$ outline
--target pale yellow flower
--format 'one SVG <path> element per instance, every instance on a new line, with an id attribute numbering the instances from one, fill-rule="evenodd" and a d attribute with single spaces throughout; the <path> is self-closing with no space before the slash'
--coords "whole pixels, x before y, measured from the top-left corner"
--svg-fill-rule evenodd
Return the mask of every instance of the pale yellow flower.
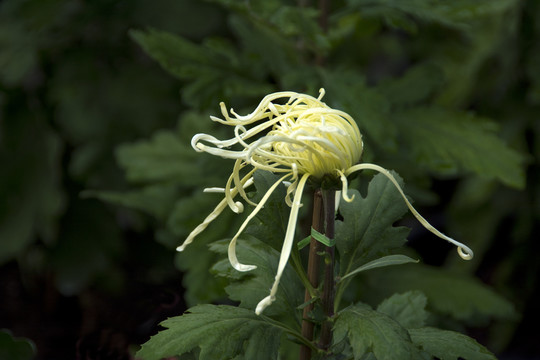
<path id="1" fill-rule="evenodd" d="M 211 117 L 213 121 L 234 127 L 234 137 L 226 140 L 220 140 L 208 134 L 196 134 L 192 140 L 192 145 L 195 150 L 235 160 L 233 171 L 224 188 L 209 188 L 204 191 L 224 193 L 224 198 L 204 221 L 192 231 L 184 242 L 177 250 L 182 251 L 227 207 L 238 214 L 244 210 L 243 203 L 234 199 L 238 195 L 254 208 L 231 240 L 228 249 L 228 255 L 231 265 L 238 271 L 252 271 L 256 266 L 239 263 L 236 254 L 236 242 L 248 224 L 262 208 L 275 189 L 281 184 L 287 184 L 287 195 L 285 200 L 291 209 L 275 280 L 268 296 L 259 302 L 255 312 L 259 314 L 274 301 L 278 286 L 291 252 L 302 194 L 309 177 L 320 180 L 326 176 L 340 180 L 342 185 L 341 195 L 346 202 L 354 201 L 347 193 L 348 183 L 347 176 L 357 171 L 367 169 L 378 171 L 385 175 L 396 187 L 414 216 L 431 232 L 457 246 L 459 255 L 465 259 L 472 259 L 473 251 L 463 244 L 441 233 L 427 222 L 411 205 L 397 182 L 389 171 L 375 164 L 359 163 L 363 148 L 362 136 L 354 119 L 346 113 L 329 107 L 321 100 L 325 91 L 321 88 L 319 98 L 294 92 L 278 92 L 266 96 L 252 113 L 241 117 L 232 109 L 228 112 L 224 103 L 220 103 L 223 119 Z M 253 173 L 258 170 L 264 170 L 283 175 L 269 188 L 257 205 L 247 197 L 245 189 L 253 184 Z M 248 171 L 242 177 L 239 172 L 247 167 Z M 235 151 L 234 146 L 241 148 Z"/>

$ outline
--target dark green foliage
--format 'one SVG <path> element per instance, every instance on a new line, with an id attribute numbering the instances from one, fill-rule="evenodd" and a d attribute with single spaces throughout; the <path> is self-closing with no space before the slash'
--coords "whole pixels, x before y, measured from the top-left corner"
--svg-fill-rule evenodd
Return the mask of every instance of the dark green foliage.
<path id="1" fill-rule="evenodd" d="M 353 351 L 354 359 L 360 359 L 366 354 L 372 352 L 375 356 L 377 360 L 387 360 L 396 359 L 411 360 L 420 358 L 420 352 L 413 344 L 407 330 L 394 320 L 384 314 L 373 310 L 368 306 L 364 304 L 359 304 L 347 308 L 340 312 L 335 321 L 334 330 L 334 343 L 338 344 L 346 338 L 347 338 Z"/>
<path id="2" fill-rule="evenodd" d="M 251 239 L 238 242 L 237 250 L 239 261 L 246 264 L 254 265 L 258 268 L 248 273 L 241 273 L 232 268 L 226 256 L 228 241 L 223 241 L 212 244 L 210 249 L 226 257 L 212 267 L 212 271 L 219 276 L 230 278 L 231 282 L 225 289 L 231 300 L 239 301 L 241 306 L 254 311 L 257 303 L 267 296 L 273 282 L 279 259 L 279 252 L 258 240 Z M 283 276 L 280 288 L 277 294 L 276 304 L 268 309 L 265 314 L 269 316 L 284 316 L 294 320 L 299 314 L 296 309 L 303 301 L 303 286 L 293 269 L 289 266 Z"/>
<path id="3" fill-rule="evenodd" d="M 400 247 L 404 244 L 409 230 L 403 227 L 392 227 L 393 223 L 400 219 L 406 213 L 406 206 L 394 185 L 384 176 L 384 175 L 380 174 L 374 177 L 368 188 L 368 194 L 364 199 L 358 191 L 353 190 L 348 194 L 355 197 L 351 203 L 341 202 L 339 211 L 344 220 L 336 224 L 336 246 L 340 254 L 340 275 L 344 276 L 361 265 L 387 254 L 387 252 Z"/>
<path id="4" fill-rule="evenodd" d="M 369 297 L 375 301 L 379 301 L 381 297 L 389 296 L 393 293 L 414 290 L 420 290 L 428 297 L 429 307 L 438 312 L 462 321 L 480 322 L 492 317 L 504 319 L 510 319 L 516 316 L 515 310 L 512 304 L 475 279 L 467 277 L 461 274 L 455 274 L 432 267 L 417 264 L 379 270 L 374 270 L 369 273 L 368 284 L 363 285 L 370 287 Z"/>
<path id="5" fill-rule="evenodd" d="M 278 318 L 296 330 L 300 323 L 303 286 L 289 263 L 275 303 L 264 313 L 276 319 L 256 317 L 251 311 L 271 286 L 290 208 L 284 203 L 285 187 L 280 187 L 245 231 L 237 247 L 240 260 L 260 266 L 255 272 L 239 274 L 230 268 L 225 253 L 226 244 L 252 207 L 239 216 L 226 209 L 182 254 L 173 252 L 223 197 L 202 192 L 205 187 L 224 187 L 234 163 L 192 150 L 190 137 L 202 131 L 223 139 L 234 132 L 210 121 L 209 115 L 220 116 L 220 101 L 242 114 L 251 112 L 263 96 L 272 91 L 295 90 L 317 96 L 319 87 L 326 88 L 325 102 L 352 115 L 357 122 L 365 140 L 363 161 L 379 163 L 403 176 L 404 189 L 419 207 L 442 200 L 437 208 L 419 209 L 430 222 L 475 249 L 476 259 L 466 264 L 452 253 L 449 257 L 423 249 L 422 235 L 412 234 L 411 248 L 404 248 L 408 234 L 405 204 L 385 177 L 361 175 L 348 194 L 356 197 L 352 203 L 341 202 L 336 231 L 338 298 L 334 343 L 335 359 L 494 359 L 493 355 L 469 337 L 429 325 L 461 330 L 459 323 L 477 327 L 496 322 L 485 335 L 487 348 L 501 353 L 513 337 L 515 345 L 535 332 L 516 332 L 518 312 L 536 308 L 539 267 L 535 234 L 540 214 L 539 162 L 540 48 L 540 5 L 534 1 L 502 0 L 347 0 L 332 2 L 326 14 L 309 1 L 254 0 L 161 0 L 152 1 L 0 0 L 0 263 L 3 269 L 17 268 L 25 293 L 53 302 L 39 309 L 46 315 L 64 296 L 77 297 L 82 319 L 93 314 L 95 293 L 122 293 L 130 282 L 144 280 L 161 289 L 166 279 L 185 286 L 184 300 L 191 306 L 205 302 L 238 301 L 239 307 L 202 306 L 164 323 L 169 329 L 158 334 L 140 352 L 149 358 L 184 353 L 181 359 L 256 358 L 297 358 L 298 334 L 275 327 Z M 258 172 L 249 194 L 256 202 L 277 179 L 273 174 Z M 309 196 L 304 196 L 296 241 L 309 235 Z M 30 344 L 2 332 L 4 340 L 24 353 Z M 7 327 L 40 321 L 15 312 Z M 216 344 L 210 333 L 204 329 L 233 341 Z M 417 259 L 442 266 L 405 265 Z M 65 332 L 83 333 L 81 323 Z M 476 273 L 496 291 L 473 278 Z M 327 30 L 320 27 L 320 17 L 327 19 Z M 294 254 L 305 261 L 305 251 Z M 538 318 L 528 313 L 523 320 Z M 145 251 L 136 251 L 143 241 Z"/>
<path id="6" fill-rule="evenodd" d="M 419 291 L 410 291 L 402 294 L 393 294 L 390 298 L 386 299 L 377 307 L 377 311 L 386 314 L 398 322 L 404 327 L 408 329 L 415 329 L 424 326 L 428 316 L 428 314 L 425 309 L 427 303 L 427 299 L 425 295 Z"/>
<path id="7" fill-rule="evenodd" d="M 423 350 L 436 357 L 442 360 L 457 360 L 461 359 L 474 360 L 494 360 L 497 358 L 485 348 L 473 339 L 462 334 L 451 331 L 444 330 L 428 327 L 413 329 L 409 330 L 412 341 Z"/>
<path id="8" fill-rule="evenodd" d="M 29 360 L 33 359 L 36 354 L 35 344 L 33 344 L 30 340 L 23 338 L 17 338 L 13 337 L 10 333 L 4 330 L 0 330 L 0 360 Z"/>
<path id="9" fill-rule="evenodd" d="M 136 355 L 143 360 L 156 360 L 186 353 L 200 346 L 199 360 L 224 360 L 233 358 L 270 360 L 276 359 L 281 335 L 283 330 L 267 321 L 262 317 L 255 315 L 253 311 L 231 306 L 200 305 L 188 310 L 186 314 L 182 316 L 171 318 L 161 323 L 167 330 L 162 331 L 150 339 Z"/>

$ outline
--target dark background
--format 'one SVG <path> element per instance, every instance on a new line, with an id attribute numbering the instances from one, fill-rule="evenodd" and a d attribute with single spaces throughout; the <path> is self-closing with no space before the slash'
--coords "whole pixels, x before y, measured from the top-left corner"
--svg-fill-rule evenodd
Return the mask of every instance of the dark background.
<path id="1" fill-rule="evenodd" d="M 161 128 L 176 134 L 189 146 L 190 131 L 219 110 L 217 103 L 223 99 L 253 105 L 269 90 L 313 90 L 319 86 L 303 64 L 345 73 L 351 69 L 363 74 L 368 88 L 397 77 L 416 64 L 432 57 L 450 63 L 435 95 L 424 98 L 424 103 L 461 111 L 471 111 L 494 122 L 497 135 L 522 156 L 521 167 L 525 174 L 525 187 L 489 179 L 459 166 L 421 167 L 415 172 L 413 155 L 392 151 L 381 142 L 371 144 L 365 155 L 397 170 L 405 178 L 420 209 L 434 225 L 458 234 L 478 252 L 474 264 L 460 265 L 448 253 L 454 249 L 434 240 L 415 223 L 403 221 L 413 229 L 409 243 L 427 263 L 474 275 L 516 305 L 519 319 L 493 319 L 482 326 L 469 328 L 469 333 L 503 359 L 539 359 L 539 242 L 540 188 L 538 163 L 540 127 L 540 7 L 537 1 L 484 1 L 485 8 L 470 6 L 470 17 L 441 12 L 427 1 L 404 1 L 398 7 L 379 8 L 367 1 L 337 1 L 327 11 L 329 44 L 314 36 L 309 26 L 289 29 L 281 25 L 280 34 L 301 47 L 295 71 L 285 75 L 271 68 L 261 55 L 249 53 L 232 16 L 256 19 L 276 16 L 274 27 L 281 21 L 279 8 L 254 1 L 251 9 L 221 1 L 6 0 L 0 2 L 0 329 L 5 329 L 0 341 L 23 358 L 34 350 L 36 359 L 131 359 L 138 346 L 159 330 L 158 323 L 167 317 L 181 314 L 190 304 L 219 300 L 223 293 L 218 284 L 183 277 L 186 262 L 177 258 L 173 247 L 205 215 L 212 202 L 171 219 L 175 207 L 169 200 L 196 193 L 228 173 L 214 162 L 191 157 L 182 161 L 216 176 L 207 178 L 202 170 L 190 177 L 174 169 L 154 175 L 153 160 L 176 154 L 159 133 Z M 128 31 L 150 27 L 180 35 L 197 45 L 219 36 L 241 50 L 236 56 L 253 65 L 251 76 L 263 85 L 233 91 L 209 76 L 207 83 L 187 65 L 200 61 L 186 55 L 186 69 L 170 76 L 140 48 Z M 150 161 L 147 172 L 135 174 L 141 159 Z M 86 190 L 104 190 L 99 200 Z M 199 287 L 186 294 L 184 288 L 196 283 Z M 156 178 L 167 186 L 151 188 Z M 204 271 L 210 259 L 202 259 L 200 267 Z M 183 120 L 194 113 L 202 120 Z M 345 8 L 350 16 L 336 20 Z M 419 80 L 416 88 L 430 87 Z M 364 3 L 366 12 L 355 10 Z M 397 89 L 405 95 L 411 88 Z"/>

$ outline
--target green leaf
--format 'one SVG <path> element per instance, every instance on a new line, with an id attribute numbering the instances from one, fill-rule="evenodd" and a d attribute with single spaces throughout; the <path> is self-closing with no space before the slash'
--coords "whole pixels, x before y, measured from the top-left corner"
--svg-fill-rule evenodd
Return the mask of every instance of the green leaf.
<path id="1" fill-rule="evenodd" d="M 420 103 L 428 99 L 444 82 L 444 76 L 442 71 L 439 67 L 432 63 L 426 63 L 411 68 L 401 77 L 388 79 L 381 82 L 377 87 L 378 91 L 386 97 L 394 107 L 401 107 L 408 106 Z"/>
<path id="2" fill-rule="evenodd" d="M 197 160 L 199 156 L 188 144 L 181 141 L 176 134 L 169 131 L 159 131 L 149 140 L 141 140 L 132 144 L 125 144 L 118 147 L 116 152 L 118 163 L 126 172 L 127 179 L 132 182 L 155 182 L 159 181 L 163 182 L 180 181 L 184 184 L 188 185 L 196 185 L 198 181 L 197 175 L 199 174 Z"/>
<path id="3" fill-rule="evenodd" d="M 342 311 L 337 315 L 333 330 L 333 339 L 334 345 L 338 345 L 341 341 L 347 341 L 353 349 L 354 359 L 361 359 L 362 356 L 372 352 L 378 360 L 397 360 L 418 359 L 418 350 L 412 343 L 408 332 L 395 321 L 386 315 L 373 310 L 368 306 L 364 304 L 358 304 L 347 308 Z"/>
<path id="4" fill-rule="evenodd" d="M 38 35 L 27 30 L 20 24 L 5 17 L 0 17 L 0 48 L 2 48 L 2 52 L 0 52 L 0 81 L 8 85 L 18 85 L 31 71 L 38 63 L 39 39 Z"/>
<path id="5" fill-rule="evenodd" d="M 393 223 L 401 218 L 406 212 L 406 206 L 394 185 L 384 176 L 380 174 L 374 177 L 369 184 L 367 194 L 365 198 L 356 190 L 350 190 L 348 195 L 356 197 L 351 203 L 341 202 L 339 212 L 344 218 L 343 222 L 337 221 L 335 234 L 336 244 L 341 260 L 339 275 L 343 276 L 372 260 L 387 254 L 391 250 L 402 246 L 405 242 L 409 230 L 404 227 L 392 227 Z"/>
<path id="6" fill-rule="evenodd" d="M 65 209 L 65 199 L 61 187 L 61 171 L 62 143 L 59 136 L 36 116 L 14 114 L 10 116 L 11 121 L 3 121 L 0 137 L 0 162 L 2 166 L 2 174 L 0 181 L 0 236 L 2 243 L 0 250 L 0 264 L 10 260 L 21 254 L 38 236 L 47 244 L 52 245 L 57 235 L 57 222 L 59 217 Z"/>
<path id="7" fill-rule="evenodd" d="M 250 223 L 246 229 L 245 233 L 253 236 L 259 240 L 271 246 L 276 250 L 281 251 L 282 246 L 287 226 L 290 209 L 286 204 L 285 200 L 286 194 L 286 186 L 278 186 L 267 201 L 264 207 Z M 253 176 L 256 190 L 253 201 L 258 202 L 268 190 L 280 177 L 267 171 L 256 171 Z"/>
<path id="8" fill-rule="evenodd" d="M 228 277 L 232 282 L 225 289 L 231 300 L 240 301 L 240 306 L 254 310 L 259 301 L 267 296 L 275 278 L 280 255 L 278 251 L 256 239 L 248 238 L 239 240 L 237 244 L 237 253 L 239 261 L 246 264 L 256 265 L 257 269 L 246 273 L 236 271 L 230 264 L 228 258 L 222 259 L 212 267 L 212 271 L 220 276 Z M 299 313 L 295 310 L 304 300 L 303 286 L 298 277 L 290 265 L 288 265 L 281 279 L 275 302 L 264 311 L 267 316 L 280 315 L 285 315 L 290 319 L 298 319 Z M 223 240 L 210 245 L 210 250 L 226 256 L 229 240 Z"/>
<path id="9" fill-rule="evenodd" d="M 473 339 L 460 333 L 428 327 L 425 328 L 411 329 L 409 333 L 413 342 L 429 354 L 442 360 L 457 360 L 461 359 L 474 360 L 496 360 L 496 357 L 483 346 L 479 344 Z"/>
<path id="10" fill-rule="evenodd" d="M 167 218 L 172 210 L 175 199 L 178 198 L 178 190 L 176 186 L 172 185 L 150 185 L 141 189 L 127 192 L 99 191 L 94 191 L 90 190 L 84 191 L 81 195 L 84 197 L 94 197 L 101 200 L 145 212 L 164 222 Z"/>
<path id="11" fill-rule="evenodd" d="M 419 291 L 411 291 L 401 294 L 393 294 L 390 298 L 386 299 L 377 307 L 377 311 L 385 314 L 389 316 L 408 329 L 415 329 L 424 326 L 428 316 L 428 314 L 425 307 L 427 303 L 427 299 L 425 295 Z"/>
<path id="12" fill-rule="evenodd" d="M 272 87 L 264 82 L 264 72 L 258 72 L 248 57 L 242 57 L 229 41 L 221 39 L 211 39 L 201 45 L 195 44 L 181 37 L 166 32 L 155 30 L 144 31 L 132 31 L 131 35 L 136 42 L 165 69 L 180 79 L 189 81 L 183 88 L 183 99 L 186 103 L 199 108 L 207 106 L 226 96 L 251 97 L 259 97 L 272 91 Z"/>
<path id="13" fill-rule="evenodd" d="M 486 178 L 496 178 L 508 185 L 516 187 L 523 187 L 525 181 L 522 156 L 510 148 L 500 139 L 496 136 L 494 123 L 465 112 L 445 110 L 435 107 L 417 108 L 400 112 L 394 116 L 399 124 L 401 136 L 407 149 L 411 151 L 417 162 L 423 164 L 436 171 L 441 172 L 455 171 L 456 168 L 471 171 Z"/>
<path id="14" fill-rule="evenodd" d="M 326 99 L 334 108 L 342 110 L 351 115 L 356 120 L 361 132 L 365 135 L 365 141 L 369 143 L 375 143 L 379 147 L 389 150 L 395 149 L 396 143 L 397 130 L 393 122 L 389 120 L 389 115 L 390 105 L 387 99 L 375 89 L 369 88 L 363 76 L 357 72 L 342 70 L 336 71 L 320 70 L 321 78 L 327 93 Z"/>
<path id="15" fill-rule="evenodd" d="M 449 3 L 444 1 L 418 0 L 385 0 L 376 2 L 369 0 L 353 0 L 351 5 L 360 9 L 368 16 L 373 15 L 389 17 L 388 20 L 401 21 L 406 21 L 411 16 L 421 21 L 434 23 L 459 29 L 467 29 L 466 25 L 471 21 L 484 17 L 499 14 L 507 10 L 516 4 L 516 0 L 460 0 Z M 412 26 L 409 19 L 406 23 L 392 22 L 391 25 L 408 25 L 404 27 L 400 26 L 406 30 L 411 30 L 408 26 Z"/>
<path id="16" fill-rule="evenodd" d="M 446 271 L 425 265 L 415 264 L 414 266 L 406 265 L 395 268 L 386 268 L 382 270 L 373 270 L 363 286 L 364 293 L 370 297 L 370 301 L 378 302 L 394 293 L 399 293 L 414 290 L 419 290 L 427 296 L 430 309 L 441 314 L 449 315 L 458 320 L 476 324 L 490 318 L 509 319 L 515 318 L 516 312 L 512 304 L 476 279 L 460 275 L 450 273 Z"/>
<path id="17" fill-rule="evenodd" d="M 35 345 L 31 340 L 24 338 L 17 338 L 13 337 L 9 331 L 2 329 L 0 332 L 0 360 L 29 360 L 34 359 L 36 353 L 36 349 Z"/>
<path id="18" fill-rule="evenodd" d="M 418 263 L 418 260 L 413 259 L 407 256 L 398 254 L 396 255 L 390 255 L 382 257 L 378 259 L 373 260 L 365 264 L 346 274 L 342 277 L 340 281 L 344 279 L 355 275 L 361 272 L 368 270 L 387 266 L 398 265 L 414 262 L 414 263 Z"/>
<path id="19" fill-rule="evenodd" d="M 280 340 L 283 330 L 279 327 L 265 320 L 264 316 L 258 316 L 252 311 L 241 308 L 229 306 L 200 305 L 189 309 L 187 313 L 181 316 L 170 318 L 160 324 L 167 329 L 161 331 L 142 346 L 136 357 L 145 360 L 156 360 L 184 354 L 198 347 L 200 351 L 199 360 L 231 359 L 241 355 L 246 359 L 272 360 L 277 358 Z"/>

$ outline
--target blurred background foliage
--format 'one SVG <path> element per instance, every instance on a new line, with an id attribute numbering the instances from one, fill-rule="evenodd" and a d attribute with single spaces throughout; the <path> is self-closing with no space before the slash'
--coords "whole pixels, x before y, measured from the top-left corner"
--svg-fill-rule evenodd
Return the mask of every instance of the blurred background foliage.
<path id="1" fill-rule="evenodd" d="M 465 263 L 449 252 L 450 246 L 434 239 L 407 217 L 402 223 L 412 228 L 409 245 L 429 265 L 445 268 L 423 281 L 406 270 L 375 274 L 363 285 L 407 280 L 419 288 L 435 286 L 448 272 L 478 278 L 516 306 L 518 316 L 502 302 L 487 301 L 489 317 L 469 324 L 468 331 L 503 359 L 534 358 L 538 351 L 539 249 L 540 184 L 539 179 L 540 131 L 540 2 L 520 0 L 335 0 L 325 9 L 310 1 L 158 0 L 154 1 L 4 0 L 0 2 L 0 320 L 2 342 L 22 359 L 79 358 L 128 358 L 134 345 L 144 342 L 164 317 L 180 314 L 189 304 L 224 301 L 226 281 L 209 270 L 223 255 L 208 250 L 209 242 L 228 237 L 242 217 L 226 214 L 181 255 L 173 250 L 216 204 L 217 196 L 201 193 L 204 187 L 223 185 L 232 165 L 191 150 L 190 139 L 197 132 L 228 136 L 207 117 L 218 114 L 220 100 L 242 113 L 251 111 L 264 94 L 290 89 L 315 95 L 325 86 L 327 104 L 352 114 L 364 135 L 365 161 L 376 162 L 401 174 L 421 213 L 437 226 L 475 249 L 475 260 Z M 473 302 L 482 308 L 481 290 Z M 366 187 L 362 175 L 355 186 Z M 375 289 L 363 298 L 379 296 Z"/>

